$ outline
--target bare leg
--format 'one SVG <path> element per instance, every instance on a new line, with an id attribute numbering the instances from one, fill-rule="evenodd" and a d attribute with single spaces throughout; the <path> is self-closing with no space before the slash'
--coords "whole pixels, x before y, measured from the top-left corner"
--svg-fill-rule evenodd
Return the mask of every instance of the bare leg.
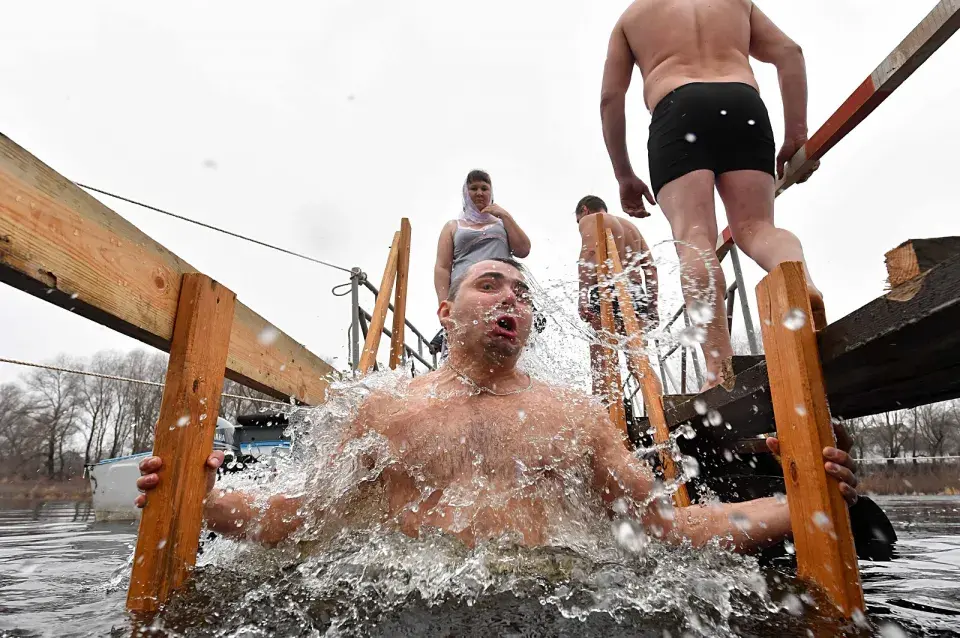
<path id="1" fill-rule="evenodd" d="M 798 238 L 788 230 L 777 228 L 774 224 L 774 204 L 775 184 L 772 176 L 761 171 L 745 170 L 725 173 L 717 177 L 717 188 L 724 203 L 734 242 L 767 273 L 784 261 L 798 261 L 803 263 L 809 288 L 814 324 L 824 323 L 822 294 L 814 285 L 803 255 L 802 247 Z"/>
<path id="2" fill-rule="evenodd" d="M 658 202 L 671 226 L 682 268 L 681 282 L 685 299 L 688 305 L 707 294 L 712 302 L 713 318 L 705 327 L 706 337 L 702 347 L 706 364 L 707 379 L 703 389 L 707 389 L 723 381 L 722 376 L 723 362 L 733 356 L 724 304 L 725 278 L 716 256 L 717 226 L 714 203 L 714 174 L 708 170 L 699 170 L 687 174 L 665 185 L 658 194 Z M 713 289 L 709 289 L 711 272 L 714 280 Z"/>

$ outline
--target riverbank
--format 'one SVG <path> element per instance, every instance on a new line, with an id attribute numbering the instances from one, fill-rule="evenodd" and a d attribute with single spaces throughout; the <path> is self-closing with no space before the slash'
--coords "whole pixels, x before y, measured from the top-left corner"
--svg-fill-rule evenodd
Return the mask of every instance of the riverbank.
<path id="1" fill-rule="evenodd" d="M 916 494 L 939 495 L 953 495 L 960 494 L 960 465 L 955 463 L 939 465 L 902 463 L 883 467 L 861 466 L 858 474 L 860 478 L 860 492 L 867 493 L 889 495 L 911 495 Z"/>
<path id="2" fill-rule="evenodd" d="M 82 502 L 91 500 L 91 492 L 88 480 L 80 477 L 63 481 L 52 481 L 44 479 L 29 481 L 0 479 L 0 500 L 35 501 L 71 501 Z"/>

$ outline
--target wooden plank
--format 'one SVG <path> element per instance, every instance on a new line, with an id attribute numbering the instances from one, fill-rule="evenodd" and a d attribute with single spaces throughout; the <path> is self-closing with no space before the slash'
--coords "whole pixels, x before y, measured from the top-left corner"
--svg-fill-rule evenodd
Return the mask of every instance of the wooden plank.
<path id="1" fill-rule="evenodd" d="M 171 592 L 184 582 L 195 563 L 202 523 L 203 503 L 206 492 L 205 463 L 212 449 L 234 312 L 235 294 L 206 276 L 198 273 L 186 273 L 183 277 L 165 384 L 152 452 L 165 463 L 159 472 L 161 481 L 143 510 L 128 593 L 127 608 L 136 612 L 153 612 L 168 599 Z"/>
<path id="2" fill-rule="evenodd" d="M 638 380 L 650 423 L 654 431 L 653 438 L 658 445 L 670 442 L 670 433 L 665 420 L 662 401 L 663 391 L 660 379 L 655 375 L 645 352 L 643 329 L 635 311 L 633 298 L 623 277 L 623 268 L 611 230 L 607 229 L 605 235 L 608 256 L 610 260 L 615 281 L 616 295 L 621 313 L 627 342 L 626 356 L 628 366 L 634 377 Z M 675 480 L 677 476 L 676 464 L 672 458 L 672 444 L 669 449 L 660 450 L 660 458 L 664 476 L 668 480 Z M 685 484 L 680 484 L 673 496 L 675 504 L 679 507 L 688 507 L 691 503 Z"/>
<path id="3" fill-rule="evenodd" d="M 397 231 L 394 235 L 378 294 L 362 353 L 358 370 L 360 375 L 368 374 L 374 367 L 386 318 L 390 297 L 396 280 L 401 237 L 401 232 Z"/>
<path id="4" fill-rule="evenodd" d="M 396 279 L 396 287 L 393 317 L 393 326 L 391 339 L 390 368 L 395 369 L 403 360 L 405 341 L 405 315 L 411 242 L 411 226 L 408 218 L 402 218 L 401 222 L 399 256 Z"/>
<path id="5" fill-rule="evenodd" d="M 814 134 L 789 162 L 784 178 L 777 183 L 776 192 L 777 197 L 790 187 L 832 148 L 864 120 L 960 28 L 960 0 L 941 0 L 928 14 L 853 92 Z M 733 242 L 728 228 L 721 234 L 718 250 L 726 251 Z"/>
<path id="6" fill-rule="evenodd" d="M 161 350 L 168 351 L 173 332 L 182 275 L 197 270 L 0 133 L 0 280 L 31 294 Z M 284 400 L 292 396 L 303 403 L 316 404 L 323 402 L 333 368 L 250 309 L 238 302 L 233 322 L 227 377 Z"/>
<path id="7" fill-rule="evenodd" d="M 955 256 L 927 271 L 913 293 L 907 297 L 891 292 L 878 298 L 830 325 L 817 336 L 831 409 L 835 415 L 850 418 L 960 397 L 960 330 L 955 329 L 960 323 L 960 256 Z M 696 397 L 718 412 L 733 428 L 705 426 L 690 397 L 665 397 L 665 412 L 669 428 L 690 422 L 698 431 L 698 438 L 708 429 L 718 441 L 757 435 L 769 431 L 773 418 L 766 363 L 761 363 L 737 374 L 733 389 L 714 388 Z"/>
<path id="8" fill-rule="evenodd" d="M 620 428 L 627 440 L 629 439 L 623 397 L 621 392 L 622 382 L 620 371 L 618 351 L 614 347 L 617 331 L 609 286 L 610 276 L 603 214 L 596 214 L 597 234 L 597 279 L 601 313 L 601 329 L 600 339 L 603 343 L 602 370 L 604 388 L 603 398 L 608 407 L 611 420 Z"/>
<path id="9" fill-rule="evenodd" d="M 960 253 L 960 237 L 942 237 L 938 238 L 908 240 L 886 253 L 885 258 L 886 267 L 888 274 L 888 283 L 891 289 L 895 288 L 924 274 L 936 265 Z"/>
<path id="10" fill-rule="evenodd" d="M 764 278 L 757 287 L 758 304 L 770 381 L 770 387 L 783 466 L 798 567 L 798 576 L 819 586 L 846 617 L 865 609 L 848 509 L 837 483 L 826 475 L 822 453 L 824 446 L 836 446 L 814 328 L 809 320 L 799 327 L 785 325 L 785 316 L 794 309 L 801 308 L 808 317 L 812 315 L 803 268 L 801 262 L 784 262 Z"/>

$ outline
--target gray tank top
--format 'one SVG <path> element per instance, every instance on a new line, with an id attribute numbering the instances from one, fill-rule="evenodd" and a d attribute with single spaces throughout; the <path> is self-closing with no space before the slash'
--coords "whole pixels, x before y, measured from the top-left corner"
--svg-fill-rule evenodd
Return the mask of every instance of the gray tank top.
<path id="1" fill-rule="evenodd" d="M 495 223 L 480 229 L 474 229 L 461 226 L 458 220 L 454 235 L 453 263 L 451 273 L 451 282 L 455 280 L 461 275 L 472 265 L 481 261 L 494 258 L 510 258 L 510 252 L 507 234 L 502 222 Z"/>

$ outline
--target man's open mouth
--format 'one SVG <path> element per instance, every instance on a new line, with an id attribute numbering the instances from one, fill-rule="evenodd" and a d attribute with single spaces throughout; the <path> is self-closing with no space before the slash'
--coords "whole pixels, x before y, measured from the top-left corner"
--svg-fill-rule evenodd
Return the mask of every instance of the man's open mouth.
<path id="1" fill-rule="evenodd" d="M 508 315 L 501 315 L 496 321 L 494 329 L 494 334 L 512 339 L 517 337 L 517 321 L 515 317 Z"/>

